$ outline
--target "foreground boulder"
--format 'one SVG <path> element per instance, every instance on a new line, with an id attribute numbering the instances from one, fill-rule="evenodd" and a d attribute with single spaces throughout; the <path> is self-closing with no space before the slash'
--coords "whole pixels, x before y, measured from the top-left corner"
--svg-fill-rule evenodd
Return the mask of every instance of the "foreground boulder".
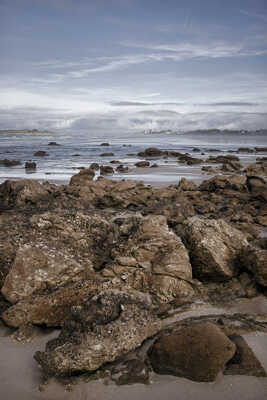
<path id="1" fill-rule="evenodd" d="M 147 295 L 133 291 L 124 292 L 116 290 L 110 290 L 99 294 L 91 301 L 87 307 L 73 307 L 71 319 L 66 322 L 58 338 L 48 342 L 45 352 L 37 352 L 34 357 L 41 366 L 47 375 L 66 376 L 86 371 L 95 371 L 104 364 L 115 360 L 141 345 L 144 340 L 156 334 L 161 328 L 161 322 L 153 313 L 151 309 L 151 303 Z"/>
<path id="2" fill-rule="evenodd" d="M 86 184 L 87 181 L 92 181 L 95 175 L 95 174 L 92 168 L 86 168 L 88 169 L 83 169 L 77 174 L 73 175 L 70 181 L 70 185 L 81 185 Z"/>
<path id="3" fill-rule="evenodd" d="M 236 348 L 235 344 L 229 340 L 225 334 L 214 324 L 206 322 L 196 324 L 182 329 L 176 333 L 162 336 L 155 343 L 150 354 L 150 360 L 154 371 L 160 374 L 167 374 L 187 378 L 195 381 L 204 382 L 214 381 L 219 372 L 223 370 L 227 362 L 234 356 Z"/>
<path id="4" fill-rule="evenodd" d="M 193 270 L 193 275 L 201 280 L 223 281 L 232 278 L 237 272 L 237 259 L 242 247 L 246 247 L 248 244 L 246 237 L 242 232 L 232 227 L 222 219 L 217 220 L 213 219 L 203 219 L 196 217 L 192 217 L 188 222 L 185 228 L 184 237 L 185 242 L 189 250 L 191 263 Z"/>
<path id="5" fill-rule="evenodd" d="M 216 175 L 216 176 L 208 180 L 203 181 L 199 187 L 199 190 L 204 191 L 211 192 L 215 192 L 223 190 L 234 190 L 244 192 L 248 191 L 247 190 L 247 181 L 246 176 L 238 175 L 234 175 L 230 176 L 226 175 Z"/>

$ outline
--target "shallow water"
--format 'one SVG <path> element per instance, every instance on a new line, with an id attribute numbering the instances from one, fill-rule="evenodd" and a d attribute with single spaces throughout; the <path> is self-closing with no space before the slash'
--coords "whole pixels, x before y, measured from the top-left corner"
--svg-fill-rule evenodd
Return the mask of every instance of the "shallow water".
<path id="1" fill-rule="evenodd" d="M 250 134 L 242 135 L 226 135 L 222 136 L 218 134 L 189 134 L 149 135 L 132 133 L 123 135 L 103 134 L 97 136 L 89 133 L 75 132 L 58 132 L 54 134 L 0 134 L 0 159 L 8 159 L 21 161 L 23 165 L 12 167 L 6 167 L 0 166 L 0 184 L 7 179 L 37 179 L 41 181 L 47 180 L 56 183 L 68 183 L 72 175 L 78 172 L 78 167 L 89 167 L 92 162 L 108 165 L 111 160 L 120 160 L 123 164 L 128 166 L 131 170 L 128 174 L 121 174 L 117 173 L 111 178 L 120 179 L 136 179 L 143 180 L 147 183 L 165 182 L 168 184 L 180 180 L 181 176 L 197 181 L 202 175 L 200 171 L 192 174 L 189 167 L 177 164 L 177 160 L 169 158 L 168 163 L 163 159 L 152 161 L 163 167 L 161 171 L 155 168 L 143 170 L 142 174 L 133 166 L 136 162 L 141 160 L 136 154 L 151 146 L 159 147 L 160 149 L 191 153 L 196 157 L 206 158 L 214 153 L 206 153 L 207 149 L 215 148 L 226 152 L 244 146 L 252 148 L 256 146 L 267 146 L 267 139 L 265 135 Z M 24 163 L 30 160 L 35 161 L 37 165 L 37 171 L 33 173 L 25 173 Z M 246 162 L 254 162 L 256 154 L 242 154 L 237 155 Z M 34 153 L 40 150 L 48 152 L 48 157 L 35 157 Z M 206 154 L 203 156 L 199 153 L 192 152 L 193 147 L 197 147 Z M 104 157 L 100 154 L 109 152 L 115 153 L 113 157 Z M 48 146 L 48 142 L 57 142 L 61 146 Z M 106 147 L 99 145 L 105 142 L 111 143 Z M 170 166 L 177 171 L 169 172 Z M 265 155 L 258 153 L 257 157 Z"/>

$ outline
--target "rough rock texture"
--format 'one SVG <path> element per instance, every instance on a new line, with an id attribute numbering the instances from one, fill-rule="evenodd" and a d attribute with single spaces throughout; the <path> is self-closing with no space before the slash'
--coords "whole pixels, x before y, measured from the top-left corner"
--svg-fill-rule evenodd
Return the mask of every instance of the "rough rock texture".
<path id="1" fill-rule="evenodd" d="M 95 175 L 93 170 L 92 168 L 88 168 L 82 170 L 77 174 L 73 176 L 72 177 L 70 181 L 70 185 L 79 185 L 86 184 L 86 181 L 92 181 Z"/>
<path id="2" fill-rule="evenodd" d="M 242 247 L 249 245 L 243 233 L 232 227 L 223 220 L 207 219 L 203 219 L 196 217 L 192 217 L 188 222 L 187 226 L 185 227 L 184 240 L 189 250 L 191 263 L 193 270 L 193 276 L 203 280 L 223 281 L 231 278 L 237 273 L 237 258 Z"/>
<path id="3" fill-rule="evenodd" d="M 134 291 L 129 291 L 125 292 L 114 290 L 109 290 L 98 295 L 90 302 L 88 306 L 83 308 L 77 307 L 72 307 L 72 318 L 66 322 L 62 331 L 58 338 L 48 342 L 45 352 L 39 352 L 35 353 L 35 358 L 47 375 L 64 376 L 83 371 L 94 371 L 107 362 L 111 362 L 122 356 L 141 345 L 144 340 L 156 334 L 161 328 L 161 321 L 156 318 L 151 310 L 151 304 L 148 296 Z"/>
<path id="4" fill-rule="evenodd" d="M 21 248 L 17 251 L 15 260 L 6 278 L 2 289 L 2 293 L 9 302 L 15 303 L 23 299 L 32 294 L 46 290 L 51 291 L 67 283 L 80 280 L 84 278 L 94 271 L 89 259 L 87 265 L 82 265 L 72 259 L 61 253 L 54 254 L 51 250 L 47 252 L 37 247 L 26 246 Z"/>
<path id="5" fill-rule="evenodd" d="M 154 371 L 160 374 L 168 374 L 187 378 L 196 381 L 205 382 L 214 381 L 219 372 L 223 370 L 227 362 L 234 356 L 236 348 L 235 344 L 229 340 L 225 334 L 214 324 L 208 322 L 204 323 L 200 323 L 181 329 L 178 333 L 167 335 L 162 335 L 154 345 L 150 354 L 150 360 Z"/>
<path id="6" fill-rule="evenodd" d="M 224 375 L 241 375 L 263 377 L 267 377 L 266 372 L 257 358 L 242 336 L 237 335 L 233 335 L 228 338 L 236 345 L 236 352 L 234 356 L 228 363 L 225 370 Z"/>
<path id="7" fill-rule="evenodd" d="M 175 299 L 179 299 L 182 301 L 191 299 L 194 293 L 192 286 L 192 270 L 189 259 L 188 253 L 180 238 L 173 233 L 168 227 L 166 217 L 162 216 L 149 216 L 144 218 L 128 219 L 121 224 L 121 237 L 125 236 L 125 241 L 119 243 L 118 247 L 114 247 L 112 252 L 113 262 L 107 265 L 103 271 L 104 277 L 119 277 L 129 285 L 140 291 L 147 291 L 151 293 L 158 302 L 169 302 Z"/>
<path id="8" fill-rule="evenodd" d="M 243 249 L 240 256 L 240 264 L 252 273 L 259 284 L 267 288 L 267 249 L 262 249 L 252 246 L 250 246 Z"/>
<path id="9" fill-rule="evenodd" d="M 178 188 L 184 191 L 193 191 L 197 190 L 197 185 L 192 181 L 190 181 L 184 178 L 183 178 L 179 181 L 178 186 Z"/>
<path id="10" fill-rule="evenodd" d="M 243 191 L 247 191 L 247 180 L 245 176 L 239 175 L 226 176 L 224 175 L 218 175 L 206 181 L 202 182 L 202 184 L 198 187 L 202 191 L 215 192 L 219 190 L 232 189 L 232 190 Z"/>

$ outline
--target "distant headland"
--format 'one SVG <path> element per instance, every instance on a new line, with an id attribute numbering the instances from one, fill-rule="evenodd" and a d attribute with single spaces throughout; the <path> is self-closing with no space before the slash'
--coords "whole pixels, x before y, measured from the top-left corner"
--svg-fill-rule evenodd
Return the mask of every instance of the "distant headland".
<path id="1" fill-rule="evenodd" d="M 55 132 L 47 131 L 40 131 L 37 129 L 3 129 L 5 130 L 0 130 L 0 134 L 55 134 Z"/>

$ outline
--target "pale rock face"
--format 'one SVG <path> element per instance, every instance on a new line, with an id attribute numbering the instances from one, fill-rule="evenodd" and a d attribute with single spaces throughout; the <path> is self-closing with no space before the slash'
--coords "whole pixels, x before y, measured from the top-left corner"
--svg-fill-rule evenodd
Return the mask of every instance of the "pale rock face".
<path id="1" fill-rule="evenodd" d="M 237 270 L 236 262 L 241 248 L 248 245 L 245 235 L 240 231 L 232 227 L 223 220 L 203 219 L 194 217 L 189 220 L 185 230 L 184 238 L 188 248 L 193 270 L 193 275 L 202 280 L 206 280 L 222 281 L 232 278 L 236 274 Z"/>
<path id="2" fill-rule="evenodd" d="M 144 340 L 154 335 L 161 329 L 162 325 L 161 321 L 153 314 L 151 307 L 151 302 L 148 295 L 131 290 L 125 292 L 117 290 L 110 290 L 98 294 L 90 303 L 88 307 L 72 309 L 72 317 L 66 323 L 59 337 L 47 343 L 46 352 L 37 352 L 34 357 L 42 367 L 46 373 L 58 376 L 63 376 L 72 374 L 78 371 L 94 371 L 107 362 L 111 362 L 124 355 L 141 345 Z"/>
<path id="3" fill-rule="evenodd" d="M 2 293 L 10 303 L 15 303 L 33 294 L 46 290 L 51 291 L 67 283 L 76 281 L 85 277 L 88 273 L 93 271 L 92 265 L 89 260 L 86 268 L 73 259 L 68 258 L 63 254 L 54 254 L 54 252 L 50 250 L 46 252 L 38 247 L 24 246 L 17 251 L 15 260 L 6 278 L 2 289 Z"/>

